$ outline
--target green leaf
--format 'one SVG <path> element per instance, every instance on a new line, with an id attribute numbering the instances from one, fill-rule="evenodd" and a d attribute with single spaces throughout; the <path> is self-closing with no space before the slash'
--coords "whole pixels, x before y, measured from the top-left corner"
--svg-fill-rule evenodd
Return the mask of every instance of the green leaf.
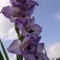
<path id="1" fill-rule="evenodd" d="M 0 38 L 0 42 L 2 49 L 2 50 L 6 59 L 7 60 L 9 60 L 9 58 L 6 51 L 2 42 Z"/>
<path id="2" fill-rule="evenodd" d="M 0 50 L 0 60 L 4 60 L 4 58 Z"/>

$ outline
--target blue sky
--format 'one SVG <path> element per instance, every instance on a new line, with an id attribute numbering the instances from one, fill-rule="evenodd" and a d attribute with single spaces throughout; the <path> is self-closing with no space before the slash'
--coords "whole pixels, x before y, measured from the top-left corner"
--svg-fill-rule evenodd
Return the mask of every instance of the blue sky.
<path id="1" fill-rule="evenodd" d="M 54 43 L 59 42 L 60 42 L 60 32 L 59 34 L 60 30 L 60 20 L 58 18 L 57 14 L 59 14 L 60 13 L 59 9 L 60 11 L 60 1 L 58 0 L 38 0 L 36 1 L 40 4 L 38 5 L 40 6 L 36 7 L 34 15 L 36 19 L 36 22 L 40 25 L 42 26 L 42 34 L 41 32 L 42 39 L 41 40 L 45 42 L 47 46 L 48 46 Z"/>
<path id="2" fill-rule="evenodd" d="M 41 42 L 44 42 L 45 43 L 46 48 L 49 47 L 52 45 L 56 43 L 58 44 L 58 42 L 60 42 L 60 0 L 34 0 L 37 1 L 39 3 L 39 6 L 36 6 L 35 10 L 33 14 L 35 16 L 35 22 L 38 24 L 42 27 L 42 33 L 41 33 L 42 38 L 41 38 Z M 6 46 L 9 45 L 12 41 L 9 40 L 8 41 L 3 41 L 5 46 L 7 48 L 8 46 Z M 11 25 L 11 23 L 8 22 L 10 25 L 8 25 L 9 27 L 12 28 L 13 24 Z M 6 29 L 7 29 L 8 27 L 6 27 L 7 25 L 3 27 L 6 27 Z M 2 15 L 2 17 L 5 17 Z M 6 2 L 4 2 L 5 4 Z M 0 0 L 3 1 L 3 0 Z M 8 21 L 6 20 L 6 21 Z M 2 2 L 3 3 L 3 2 Z M 9 4 L 9 3 L 8 3 Z M 2 6 L 2 5 L 1 5 Z M 5 18 L 4 18 L 5 19 Z M 2 24 L 3 25 L 3 24 Z M 10 25 L 11 25 L 11 26 Z M 9 29 L 8 29 L 9 30 Z M 7 30 L 6 30 L 7 31 Z M 60 48 L 60 47 L 59 47 Z"/>

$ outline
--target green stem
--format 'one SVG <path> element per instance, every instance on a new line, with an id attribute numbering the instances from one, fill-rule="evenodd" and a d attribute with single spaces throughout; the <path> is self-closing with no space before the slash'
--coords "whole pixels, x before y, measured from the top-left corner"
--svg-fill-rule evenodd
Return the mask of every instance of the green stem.
<path id="1" fill-rule="evenodd" d="M 15 29 L 19 39 L 21 42 L 23 40 L 23 36 L 19 33 L 19 30 L 16 26 L 15 24 Z M 17 60 L 23 60 L 23 56 L 21 55 L 17 55 Z"/>
<path id="2" fill-rule="evenodd" d="M 19 30 L 16 26 L 15 24 L 15 30 L 17 34 L 19 39 L 20 39 L 20 35 Z"/>

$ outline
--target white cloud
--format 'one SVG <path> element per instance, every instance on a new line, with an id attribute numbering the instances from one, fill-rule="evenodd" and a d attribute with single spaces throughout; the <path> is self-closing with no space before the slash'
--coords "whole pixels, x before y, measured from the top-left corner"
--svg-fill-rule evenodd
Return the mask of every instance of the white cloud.
<path id="1" fill-rule="evenodd" d="M 2 16 L 4 15 L 0 13 L 0 38 L 1 38 L 12 28 L 13 24 L 4 16 Z M 10 5 L 10 1 L 9 3 L 10 0 L 0 0 L 0 12 L 2 8 L 6 6 Z"/>
<path id="2" fill-rule="evenodd" d="M 60 14 L 58 13 L 57 13 L 53 15 L 54 18 L 58 20 L 60 20 Z"/>
<path id="3" fill-rule="evenodd" d="M 14 27 L 10 29 L 8 33 L 3 36 L 2 40 L 4 41 L 9 40 L 13 40 L 18 38 L 17 35 L 17 34 Z"/>
<path id="4" fill-rule="evenodd" d="M 60 57 L 60 42 L 56 43 L 52 45 L 47 49 L 47 53 L 50 59 L 51 58 L 56 58 Z"/>
<path id="5" fill-rule="evenodd" d="M 8 6 L 9 5 L 10 7 L 11 3 L 10 5 L 10 0 L 0 0 L 0 12 L 1 10 L 4 6 Z"/>
<path id="6" fill-rule="evenodd" d="M 4 36 L 2 35 L 5 35 L 13 26 L 13 24 L 6 18 L 0 15 L 0 38 Z"/>
<path id="7" fill-rule="evenodd" d="M 56 20 L 60 20 L 60 10 L 58 11 L 53 14 L 53 18 L 58 19 Z"/>

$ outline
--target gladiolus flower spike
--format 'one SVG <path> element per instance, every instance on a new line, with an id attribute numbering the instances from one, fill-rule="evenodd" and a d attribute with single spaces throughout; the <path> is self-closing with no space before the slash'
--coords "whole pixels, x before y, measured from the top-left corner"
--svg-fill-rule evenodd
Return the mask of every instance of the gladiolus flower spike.
<path id="1" fill-rule="evenodd" d="M 15 39 L 8 48 L 7 50 L 11 53 L 13 53 L 19 55 L 21 56 L 19 57 L 23 56 L 25 59 L 26 60 L 49 60 L 49 59 L 45 53 L 43 53 L 44 47 L 44 43 L 42 43 L 40 42 L 41 38 L 40 34 L 42 31 L 42 27 L 35 23 L 34 20 L 35 22 L 35 17 L 33 16 L 32 18 L 33 11 L 34 13 L 35 6 L 38 6 L 38 3 L 32 0 L 10 0 L 11 6 L 9 6 L 3 7 L 3 8 L 0 13 L 1 13 L 7 18 L 11 21 L 9 22 L 13 22 L 17 28 L 16 32 L 17 31 L 16 33 L 18 34 L 18 39 Z M 21 60 L 23 60 L 22 58 Z"/>

